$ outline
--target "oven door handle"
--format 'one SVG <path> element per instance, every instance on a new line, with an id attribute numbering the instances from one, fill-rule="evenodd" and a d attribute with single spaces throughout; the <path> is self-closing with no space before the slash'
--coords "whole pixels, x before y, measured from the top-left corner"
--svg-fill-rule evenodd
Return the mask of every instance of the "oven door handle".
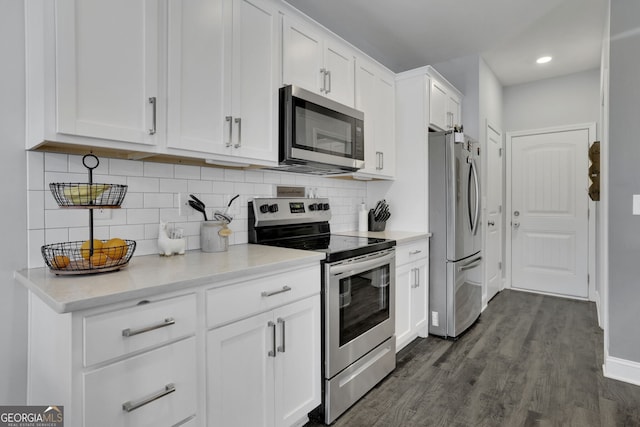
<path id="1" fill-rule="evenodd" d="M 329 274 L 333 276 L 348 272 L 354 274 L 372 269 L 374 267 L 381 266 L 387 264 L 395 258 L 395 252 L 390 252 L 390 253 L 370 259 L 344 264 L 340 264 L 329 267 Z"/>

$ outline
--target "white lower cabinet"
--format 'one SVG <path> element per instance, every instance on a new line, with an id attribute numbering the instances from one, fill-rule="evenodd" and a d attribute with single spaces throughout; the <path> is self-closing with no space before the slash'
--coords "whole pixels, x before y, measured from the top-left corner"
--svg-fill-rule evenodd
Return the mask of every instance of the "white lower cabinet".
<path id="1" fill-rule="evenodd" d="M 396 351 L 399 351 L 417 337 L 426 337 L 428 333 L 428 240 L 422 240 L 401 245 L 396 248 L 397 257 L 396 276 Z"/>
<path id="2" fill-rule="evenodd" d="M 320 404 L 320 351 L 320 296 L 316 295 L 209 331 L 207 335 L 207 350 L 208 372 L 207 378 L 208 406 L 208 425 L 229 427 L 238 426 L 290 426 L 300 422 L 313 409 Z"/>
<path id="3" fill-rule="evenodd" d="M 174 425 L 196 414 L 196 358 L 195 337 L 190 338 L 83 374 L 84 398 L 84 425 L 93 427 Z"/>

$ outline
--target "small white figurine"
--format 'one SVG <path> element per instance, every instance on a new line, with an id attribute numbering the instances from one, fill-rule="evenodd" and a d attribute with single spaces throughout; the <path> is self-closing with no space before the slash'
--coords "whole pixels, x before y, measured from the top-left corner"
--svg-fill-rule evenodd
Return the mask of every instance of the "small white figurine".
<path id="1" fill-rule="evenodd" d="M 171 239 L 168 234 L 167 229 L 167 223 L 162 221 L 161 221 L 159 225 L 158 245 L 159 255 L 170 256 L 175 253 L 181 255 L 185 253 L 185 249 L 186 243 L 184 238 Z"/>

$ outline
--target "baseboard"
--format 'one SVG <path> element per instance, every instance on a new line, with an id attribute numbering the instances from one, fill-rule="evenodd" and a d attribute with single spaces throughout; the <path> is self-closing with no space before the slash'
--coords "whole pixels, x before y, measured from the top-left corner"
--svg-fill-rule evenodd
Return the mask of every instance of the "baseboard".
<path id="1" fill-rule="evenodd" d="M 595 301 L 597 313 L 598 326 L 602 329 L 604 329 L 602 320 L 603 318 L 603 314 L 601 310 L 601 300 L 599 292 L 595 291 Z"/>
<path id="2" fill-rule="evenodd" d="M 621 381 L 640 386 L 640 363 L 614 357 L 610 356 L 606 356 L 603 366 L 603 374 L 605 377 Z"/>

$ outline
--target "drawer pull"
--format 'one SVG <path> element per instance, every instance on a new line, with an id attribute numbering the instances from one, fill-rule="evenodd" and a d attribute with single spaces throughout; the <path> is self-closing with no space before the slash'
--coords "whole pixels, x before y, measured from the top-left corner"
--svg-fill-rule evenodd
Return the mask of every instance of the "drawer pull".
<path id="1" fill-rule="evenodd" d="M 412 251 L 411 252 L 410 250 L 409 255 L 414 255 L 418 254 L 422 252 L 421 250 L 414 250 Z"/>
<path id="2" fill-rule="evenodd" d="M 292 290 L 292 288 L 288 286 L 283 286 L 282 289 L 275 291 L 263 291 L 261 294 L 262 297 L 269 297 L 278 294 L 290 291 Z"/>
<path id="3" fill-rule="evenodd" d="M 171 317 L 170 318 L 166 318 L 163 322 L 158 324 L 135 330 L 129 328 L 122 330 L 122 335 L 125 337 L 129 337 L 133 336 L 158 329 L 169 326 L 175 324 L 175 319 Z"/>
<path id="4" fill-rule="evenodd" d="M 131 412 L 139 408 L 152 402 L 176 391 L 175 384 L 171 383 L 165 385 L 164 389 L 158 392 L 148 396 L 137 402 L 129 401 L 122 404 L 122 409 L 127 412 Z"/>

